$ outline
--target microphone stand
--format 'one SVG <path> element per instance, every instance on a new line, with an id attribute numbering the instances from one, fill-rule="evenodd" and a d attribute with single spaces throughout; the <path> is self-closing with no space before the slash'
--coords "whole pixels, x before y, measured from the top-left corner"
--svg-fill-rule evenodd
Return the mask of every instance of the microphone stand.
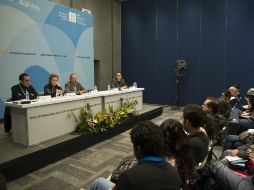
<path id="1" fill-rule="evenodd" d="M 176 83 L 176 96 L 173 103 L 172 108 L 174 109 L 178 109 L 179 107 L 178 108 L 179 98 L 179 92 L 180 82 L 177 76 Z"/>

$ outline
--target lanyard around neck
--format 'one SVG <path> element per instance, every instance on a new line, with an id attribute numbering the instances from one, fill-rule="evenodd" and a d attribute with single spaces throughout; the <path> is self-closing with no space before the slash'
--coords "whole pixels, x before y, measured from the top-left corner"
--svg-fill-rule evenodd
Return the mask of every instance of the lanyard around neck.
<path id="1" fill-rule="evenodd" d="M 162 163 L 166 162 L 166 161 L 165 157 L 161 157 L 147 156 L 148 157 L 144 157 L 139 160 L 139 162 L 148 161 L 157 162 L 158 163 Z"/>
<path id="2" fill-rule="evenodd" d="M 24 96 L 26 95 L 26 94 L 23 89 L 20 83 L 19 86 Z"/>

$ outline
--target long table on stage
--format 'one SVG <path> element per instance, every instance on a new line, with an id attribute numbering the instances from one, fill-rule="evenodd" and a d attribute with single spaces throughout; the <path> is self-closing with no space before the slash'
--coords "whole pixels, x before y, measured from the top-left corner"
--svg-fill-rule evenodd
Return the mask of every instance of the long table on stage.
<path id="1" fill-rule="evenodd" d="M 78 118 L 80 112 L 80 108 L 85 107 L 89 107 L 89 108 L 93 114 L 97 113 L 106 109 L 110 106 L 115 110 L 120 107 L 122 102 L 137 100 L 138 102 L 136 109 L 138 111 L 142 110 L 143 98 L 143 88 L 134 88 L 121 91 L 111 90 L 113 91 L 103 91 L 74 96 L 66 96 L 41 100 L 34 100 L 29 104 L 22 104 L 18 101 L 14 102 L 6 102 L 5 104 L 10 107 L 11 113 L 12 137 L 14 142 L 28 146 L 35 145 L 74 131 L 76 127 L 76 124 L 73 118 L 69 118 L 72 111 Z"/>

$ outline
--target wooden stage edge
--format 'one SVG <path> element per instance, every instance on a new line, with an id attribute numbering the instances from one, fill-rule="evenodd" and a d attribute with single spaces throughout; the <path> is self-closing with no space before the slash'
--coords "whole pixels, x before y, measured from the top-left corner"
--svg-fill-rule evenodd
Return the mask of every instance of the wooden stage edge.
<path id="1" fill-rule="evenodd" d="M 137 123 L 144 120 L 151 119 L 162 114 L 163 108 L 162 106 L 149 106 L 153 108 L 151 108 L 141 112 L 137 117 L 131 118 L 124 121 L 118 126 L 107 131 L 102 133 L 91 134 L 77 135 L 75 137 L 53 145 L 34 152 L 29 153 L 13 159 L 4 161 L 0 165 L 0 170 L 6 178 L 7 181 L 10 181 L 32 172 L 71 155 L 76 153 L 93 145 L 117 135 L 125 131 L 130 129 Z"/>

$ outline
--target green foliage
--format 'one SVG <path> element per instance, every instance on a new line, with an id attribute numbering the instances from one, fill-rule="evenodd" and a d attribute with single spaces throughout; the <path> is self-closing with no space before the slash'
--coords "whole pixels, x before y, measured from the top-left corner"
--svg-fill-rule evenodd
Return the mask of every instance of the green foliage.
<path id="1" fill-rule="evenodd" d="M 87 108 L 83 107 L 80 109 L 80 113 L 78 117 L 72 112 L 70 114 L 74 119 L 77 124 L 76 127 L 76 132 L 81 133 L 85 133 L 89 132 L 92 133 L 103 132 L 107 131 L 108 128 L 113 128 L 122 121 L 127 118 L 136 116 L 138 114 L 135 108 L 138 103 L 136 99 L 135 101 L 125 102 L 123 104 L 120 108 L 115 111 L 114 111 L 112 106 L 109 106 L 108 110 L 102 111 L 104 112 L 99 112 L 94 115 Z"/>

